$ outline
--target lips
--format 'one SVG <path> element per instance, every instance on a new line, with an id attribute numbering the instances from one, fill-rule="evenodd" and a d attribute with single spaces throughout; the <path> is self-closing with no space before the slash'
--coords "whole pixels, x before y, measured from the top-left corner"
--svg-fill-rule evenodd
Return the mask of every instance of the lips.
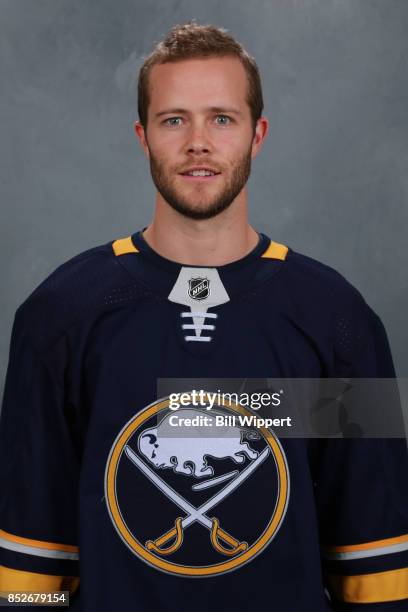
<path id="1" fill-rule="evenodd" d="M 201 175 L 195 176 L 187 174 L 180 174 L 179 176 L 184 180 L 188 182 L 209 182 L 216 181 L 221 174 L 222 173 L 216 173 L 218 174 L 210 175 Z"/>
<path id="2" fill-rule="evenodd" d="M 203 172 L 210 173 L 213 175 L 217 175 L 221 173 L 220 172 L 214 168 L 205 166 L 195 166 L 186 169 L 179 173 L 184 176 L 192 176 L 192 174 L 190 173 L 197 172 Z M 211 176 L 212 175 L 207 175 L 207 176 Z"/>
<path id="3" fill-rule="evenodd" d="M 205 166 L 198 166 L 194 167 L 191 167 L 178 174 L 185 180 L 192 182 L 210 182 L 216 180 L 221 173 L 214 168 Z M 203 174 L 195 174 L 197 175 L 189 174 L 193 172 L 202 172 Z M 203 172 L 210 172 L 213 174 L 205 174 Z"/>

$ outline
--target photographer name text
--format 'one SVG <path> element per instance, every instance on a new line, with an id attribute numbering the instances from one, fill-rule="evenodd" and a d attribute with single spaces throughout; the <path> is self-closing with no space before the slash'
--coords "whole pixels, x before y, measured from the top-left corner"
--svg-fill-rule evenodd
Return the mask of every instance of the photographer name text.
<path id="1" fill-rule="evenodd" d="M 192 418 L 182 416 L 178 414 L 174 414 L 169 419 L 169 425 L 175 427 L 233 427 L 237 426 L 244 427 L 255 427 L 259 428 L 280 427 L 284 426 L 291 427 L 292 423 L 291 417 L 275 418 L 264 418 L 255 416 L 237 415 L 215 415 L 211 416 L 203 415 L 198 415 Z"/>

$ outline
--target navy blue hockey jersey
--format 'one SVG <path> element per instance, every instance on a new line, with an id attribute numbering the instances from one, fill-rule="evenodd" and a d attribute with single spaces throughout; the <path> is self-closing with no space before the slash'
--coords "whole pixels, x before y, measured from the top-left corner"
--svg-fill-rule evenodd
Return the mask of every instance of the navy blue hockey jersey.
<path id="1" fill-rule="evenodd" d="M 0 425 L 0 592 L 70 590 L 70 609 L 86 612 L 201 612 L 231 610 L 238 612 L 266 608 L 279 612 L 326 612 L 330 610 L 407 611 L 408 603 L 408 458 L 404 439 L 280 438 L 260 427 L 258 435 L 242 432 L 238 426 L 227 427 L 231 435 L 221 439 L 162 434 L 176 412 L 171 410 L 169 397 L 157 397 L 157 379 L 230 379 L 395 377 L 385 327 L 357 290 L 336 271 L 261 234 L 257 247 L 242 259 L 219 267 L 188 266 L 163 258 L 146 244 L 141 231 L 79 254 L 55 270 L 17 310 L 14 322 Z M 246 415 L 245 407 L 229 405 L 208 416 L 210 426 L 217 417 Z M 188 407 L 177 414 L 193 418 L 200 411 Z"/>

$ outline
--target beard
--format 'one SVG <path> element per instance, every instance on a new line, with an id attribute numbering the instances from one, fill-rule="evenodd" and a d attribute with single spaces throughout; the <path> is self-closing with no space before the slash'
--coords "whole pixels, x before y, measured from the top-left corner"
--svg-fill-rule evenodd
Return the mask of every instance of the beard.
<path id="1" fill-rule="evenodd" d="M 190 195 L 184 195 L 181 188 L 175 187 L 174 174 L 166 170 L 164 163 L 150 151 L 150 168 L 153 181 L 158 191 L 165 201 L 175 210 L 186 217 L 193 219 L 209 219 L 218 215 L 229 207 L 248 181 L 251 169 L 251 146 L 246 153 L 240 158 L 234 167 L 230 177 L 223 186 L 219 192 L 211 196 L 205 194 L 206 185 L 197 185 L 195 192 Z M 206 163 L 211 166 L 211 162 L 202 160 L 203 167 Z M 201 203 L 197 207 L 197 202 Z"/>

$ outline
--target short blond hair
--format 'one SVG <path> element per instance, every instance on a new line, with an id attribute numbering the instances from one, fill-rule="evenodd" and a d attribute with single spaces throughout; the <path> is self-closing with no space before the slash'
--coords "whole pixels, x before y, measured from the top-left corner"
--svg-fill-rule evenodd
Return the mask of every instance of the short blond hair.
<path id="1" fill-rule="evenodd" d="M 228 34 L 226 29 L 209 25 L 198 25 L 194 19 L 184 24 L 175 25 L 169 32 L 164 39 L 157 44 L 153 50 L 145 59 L 139 72 L 138 83 L 138 112 L 140 122 L 145 130 L 147 126 L 148 109 L 150 101 L 149 82 L 149 77 L 152 67 L 155 65 L 195 58 L 233 56 L 238 57 L 246 71 L 248 80 L 247 100 L 250 110 L 254 131 L 257 122 L 263 112 L 263 96 L 259 69 L 253 57 L 248 54 L 241 44 Z"/>

